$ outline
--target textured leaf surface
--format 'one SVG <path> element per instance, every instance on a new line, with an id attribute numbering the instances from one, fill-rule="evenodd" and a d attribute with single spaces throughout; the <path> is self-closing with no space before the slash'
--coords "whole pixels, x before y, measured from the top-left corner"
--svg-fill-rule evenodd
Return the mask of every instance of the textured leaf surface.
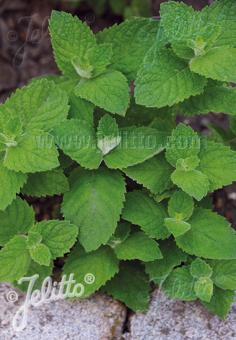
<path id="1" fill-rule="evenodd" d="M 110 281 L 106 285 L 104 289 L 108 294 L 121 301 L 125 303 L 128 307 L 134 311 L 146 311 L 148 307 L 149 303 L 150 297 L 149 293 L 150 289 L 147 275 L 145 273 L 141 267 L 134 266 L 134 264 L 122 263 L 120 269 L 119 273 Z"/>
<path id="2" fill-rule="evenodd" d="M 62 124 L 55 129 L 54 132 L 56 142 L 66 155 L 70 156 L 74 160 L 84 167 L 90 169 L 94 169 L 98 168 L 102 160 L 102 154 L 98 149 L 96 145 L 96 137 L 94 129 L 92 125 L 85 121 L 76 119 L 71 119 Z"/>
<path id="3" fill-rule="evenodd" d="M 194 290 L 196 294 L 197 297 L 201 300 L 206 302 L 210 302 L 211 299 L 213 294 L 213 283 L 211 279 L 207 277 L 201 277 L 195 282 L 194 286 Z"/>
<path id="4" fill-rule="evenodd" d="M 203 260 L 199 258 L 197 258 L 191 263 L 190 270 L 191 275 L 196 278 L 207 277 L 211 277 L 212 273 L 213 273 L 212 269 L 209 265 L 208 263 L 207 263 Z"/>
<path id="5" fill-rule="evenodd" d="M 167 162 L 163 154 L 160 154 L 142 163 L 122 170 L 126 175 L 134 180 L 138 183 L 141 184 L 148 189 L 154 194 L 159 194 L 166 190 L 170 188 L 172 184 L 171 183 L 170 176 L 173 170 L 171 166 Z"/>
<path id="6" fill-rule="evenodd" d="M 149 107 L 156 107 L 160 108 L 166 106 L 171 106 L 184 100 L 194 95 L 202 93 L 205 85 L 206 85 L 206 79 L 191 72 L 186 62 L 178 58 L 170 50 L 160 50 L 152 48 L 148 53 L 144 60 L 143 64 L 138 73 L 135 83 L 135 95 L 136 103 L 142 105 Z"/>
<path id="7" fill-rule="evenodd" d="M 152 19 L 137 17 L 126 21 L 118 25 L 115 25 L 98 33 L 98 40 L 102 42 L 111 43 L 113 48 L 112 68 L 116 69 L 120 71 L 126 75 L 130 80 L 134 80 L 136 76 L 137 71 L 141 64 L 146 53 L 153 44 L 155 42 L 158 29 L 158 22 Z"/>
<path id="8" fill-rule="evenodd" d="M 2 246 L 10 240 L 14 236 L 18 234 L 24 234 L 33 226 L 34 222 L 34 211 L 26 202 L 19 198 L 16 198 L 8 208 L 4 211 L 0 211 L 0 245 Z"/>
<path id="9" fill-rule="evenodd" d="M 78 234 L 78 229 L 79 228 L 67 221 L 53 220 L 48 221 L 44 221 L 40 222 L 34 226 L 31 230 L 38 233 L 42 235 L 42 243 L 46 245 L 49 249 L 52 255 L 52 258 L 54 258 L 62 256 L 70 250 L 74 244 L 77 238 Z"/>
<path id="10" fill-rule="evenodd" d="M 64 193 L 69 190 L 69 184 L 67 178 L 61 169 L 51 171 L 28 175 L 28 179 L 26 183 L 21 191 L 24 195 L 35 197 L 43 197 L 48 196 L 59 195 Z"/>
<path id="11" fill-rule="evenodd" d="M 205 307 L 212 313 L 218 315 L 220 318 L 225 319 L 229 312 L 234 301 L 235 293 L 231 291 L 227 290 L 223 290 L 219 288 L 215 287 L 214 286 L 214 291 L 213 296 L 210 302 L 209 303 L 205 302 L 202 302 Z"/>
<path id="12" fill-rule="evenodd" d="M 161 252 L 163 256 L 163 259 L 156 260 L 152 262 L 145 263 L 145 268 L 150 277 L 150 280 L 159 285 L 163 283 L 166 279 L 173 269 L 175 267 L 186 261 L 187 257 L 187 254 L 185 253 L 175 245 L 174 241 L 170 240 L 166 241 L 164 241 L 160 246 Z"/>
<path id="13" fill-rule="evenodd" d="M 123 206 L 125 190 L 125 183 L 121 173 L 105 169 L 100 169 L 96 171 L 87 171 L 80 169 L 75 172 L 72 178 L 73 180 L 71 191 L 65 194 L 62 209 L 64 216 L 73 223 L 79 226 L 80 230 L 79 240 L 87 252 L 97 249 L 102 244 L 106 243 L 114 232 L 117 226 Z"/>
<path id="14" fill-rule="evenodd" d="M 78 247 L 70 254 L 66 261 L 63 271 L 68 276 L 73 273 L 76 282 L 84 284 L 85 289 L 84 293 L 82 297 L 87 297 L 96 291 L 101 287 L 116 274 L 119 270 L 118 261 L 114 254 L 113 250 L 107 247 L 102 247 L 95 251 L 89 253 L 85 253 L 81 247 Z M 87 274 L 92 274 L 94 277 L 94 282 L 86 285 L 86 280 Z"/>
<path id="15" fill-rule="evenodd" d="M 93 79 L 80 81 L 78 85 L 75 90 L 75 94 L 80 97 L 87 100 L 97 106 L 104 109 L 109 112 L 123 116 L 124 116 L 126 112 L 129 105 L 129 89 L 127 80 L 123 74 L 118 71 L 109 71 Z"/>
<path id="16" fill-rule="evenodd" d="M 111 117 L 112 116 L 106 114 L 100 119 L 97 131 L 97 142 L 98 148 L 102 151 L 103 155 L 105 155 L 118 146 L 121 141 L 121 137 L 119 134 L 119 129 L 115 119 Z"/>
<path id="17" fill-rule="evenodd" d="M 132 224 L 139 225 L 144 232 L 149 236 L 158 239 L 165 238 L 168 236 L 168 232 L 164 224 L 164 218 L 166 217 L 166 213 L 164 209 L 161 205 L 157 203 L 151 198 L 146 194 L 141 191 L 135 191 L 127 193 L 126 198 L 125 206 L 122 214 L 122 218 L 132 223 Z"/>
<path id="18" fill-rule="evenodd" d="M 194 72 L 204 76 L 208 78 L 211 78 L 216 80 L 232 82 L 236 82 L 236 48 L 228 47 L 218 47 L 210 50 L 202 56 L 196 57 L 191 60 L 190 65 L 190 69 Z"/>
<path id="19" fill-rule="evenodd" d="M 1 249 L 0 254 L 0 282 L 14 282 L 22 277 L 26 274 L 30 264 L 30 258 L 29 253 L 26 246 L 26 238 L 23 236 L 15 236 Z"/>
<path id="20" fill-rule="evenodd" d="M 177 237 L 184 234 L 185 233 L 191 228 L 191 225 L 188 223 L 184 221 L 173 218 L 166 218 L 165 221 L 165 225 L 171 234 L 173 234 L 174 237 Z"/>
<path id="21" fill-rule="evenodd" d="M 196 295 L 194 291 L 194 280 L 191 275 L 187 266 L 183 266 L 183 267 L 175 269 L 172 272 L 163 283 L 162 288 L 164 291 L 170 298 L 179 300 L 188 301 L 196 300 Z"/>
<path id="22" fill-rule="evenodd" d="M 0 210 L 5 210 L 8 205 L 16 198 L 16 194 L 20 192 L 20 190 L 23 186 L 27 180 L 27 176 L 24 174 L 15 172 L 6 168 L 0 162 L 0 180 L 1 184 L 0 195 Z"/>
<path id="23" fill-rule="evenodd" d="M 191 216 L 193 212 L 194 208 L 194 203 L 193 198 L 181 191 L 176 191 L 171 197 L 168 203 L 168 212 L 170 217 L 184 219 L 188 220 Z"/>
<path id="24" fill-rule="evenodd" d="M 40 265 L 49 266 L 51 261 L 51 254 L 49 249 L 46 245 L 42 244 L 39 244 L 29 249 L 30 255 L 32 259 Z"/>
<path id="25" fill-rule="evenodd" d="M 104 159 L 107 166 L 111 168 L 117 168 L 122 169 L 134 165 L 141 163 L 159 153 L 165 148 L 166 142 L 166 135 L 157 131 L 157 130 L 147 127 L 128 127 L 120 130 L 121 134 L 121 142 L 117 148 L 112 152 L 108 155 Z"/>
<path id="26" fill-rule="evenodd" d="M 37 132 L 36 131 L 33 133 L 24 135 L 18 139 L 16 146 L 9 147 L 4 158 L 4 164 L 8 169 L 25 173 L 31 172 L 31 173 L 50 170 L 59 166 L 58 157 L 58 152 L 54 143 L 53 137 L 49 134 L 41 131 Z"/>
<path id="27" fill-rule="evenodd" d="M 162 255 L 157 242 L 150 238 L 142 232 L 138 232 L 132 234 L 123 242 L 116 246 L 114 250 L 119 260 L 135 260 L 135 259 L 147 262 L 162 258 Z"/>
<path id="28" fill-rule="evenodd" d="M 200 208 L 196 209 L 192 217 L 190 218 L 189 223 L 191 224 L 191 228 L 188 232 L 181 236 L 176 239 L 177 245 L 182 249 L 189 254 L 205 258 L 212 259 L 236 259 L 236 235 L 235 231 L 231 228 L 228 222 L 222 217 L 215 213 L 205 209 Z"/>
<path id="29" fill-rule="evenodd" d="M 236 152 L 230 149 L 229 147 L 222 144 L 211 141 L 207 141 L 202 148 L 199 156 L 200 158 L 200 164 L 199 169 L 209 178 L 210 184 L 210 190 L 213 191 L 222 187 L 230 184 L 236 180 Z"/>
<path id="30" fill-rule="evenodd" d="M 214 282 L 214 284 L 220 288 L 224 289 L 235 290 L 236 288 L 236 261 L 234 260 L 223 260 L 219 261 L 211 261 L 210 264 L 213 269 L 213 272 L 212 279 Z"/>

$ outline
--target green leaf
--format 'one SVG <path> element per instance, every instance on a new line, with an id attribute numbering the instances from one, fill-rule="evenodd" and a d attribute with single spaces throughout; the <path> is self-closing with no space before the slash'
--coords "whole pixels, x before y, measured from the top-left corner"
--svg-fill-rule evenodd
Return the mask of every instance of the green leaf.
<path id="1" fill-rule="evenodd" d="M 192 198 L 192 197 L 181 191 L 175 191 L 173 195 L 171 197 L 168 203 L 168 212 L 170 217 L 174 218 L 178 218 L 182 220 L 188 220 L 192 215 L 194 208 L 194 202 Z"/>
<path id="2" fill-rule="evenodd" d="M 29 249 L 30 255 L 32 259 L 40 265 L 49 266 L 51 261 L 51 254 L 49 248 L 45 245 L 41 243 Z"/>
<path id="3" fill-rule="evenodd" d="M 168 231 L 164 225 L 164 218 L 166 217 L 166 213 L 162 205 L 157 203 L 145 193 L 141 191 L 127 192 L 125 206 L 122 213 L 122 218 L 136 225 L 140 226 L 143 231 L 150 237 L 158 239 L 163 239 L 169 236 Z"/>
<path id="4" fill-rule="evenodd" d="M 127 239 L 130 234 L 131 230 L 131 224 L 130 224 L 127 222 L 120 222 L 117 227 L 115 231 L 114 235 L 112 235 L 107 244 L 111 247 L 114 248 L 121 243 Z"/>
<path id="5" fill-rule="evenodd" d="M 176 169 L 178 170 L 189 171 L 194 170 L 199 166 L 200 160 L 197 156 L 191 156 L 184 159 L 179 159 L 176 164 Z"/>
<path id="6" fill-rule="evenodd" d="M 40 79 L 34 81 L 29 85 L 17 90 L 4 104 L 0 105 L 0 131 L 2 127 L 4 133 L 8 135 L 7 124 L 15 122 L 19 119 L 21 128 L 16 134 L 18 136 L 21 129 L 30 133 L 31 130 L 41 130 L 48 131 L 66 119 L 69 109 L 68 102 L 68 98 L 65 92 L 60 89 L 53 81 L 49 81 L 46 79 Z"/>
<path id="7" fill-rule="evenodd" d="M 93 104 L 79 97 L 75 96 L 75 94 L 72 94 L 71 93 L 69 102 L 70 102 L 69 118 L 72 118 L 86 121 L 88 124 L 93 125 L 93 120 L 94 108 L 95 108 Z"/>
<path id="8" fill-rule="evenodd" d="M 15 172 L 4 167 L 0 161 L 0 180 L 1 184 L 0 197 L 0 210 L 5 210 L 9 204 L 11 204 L 14 199 L 16 198 L 16 194 L 20 192 L 20 190 L 23 186 L 27 180 L 27 176 L 24 174 Z"/>
<path id="9" fill-rule="evenodd" d="M 172 134 L 168 141 L 166 155 L 167 160 L 171 165 L 175 167 L 178 160 L 180 159 L 184 159 L 195 156 L 199 154 L 201 144 L 200 139 L 198 135 L 191 127 L 181 123 L 172 131 Z"/>
<path id="10" fill-rule="evenodd" d="M 230 87 L 215 85 L 211 86 L 208 86 L 203 93 L 197 96 L 190 97 L 190 98 L 182 103 L 178 106 L 179 110 L 185 115 L 190 115 L 207 113 L 212 112 L 220 113 L 223 112 L 232 115 L 236 115 L 236 89 Z"/>
<path id="11" fill-rule="evenodd" d="M 13 282 L 19 279 L 24 276 L 27 272 L 30 264 L 30 256 L 28 250 L 27 251 L 26 237 L 22 236 L 15 236 L 0 250 L 0 282 Z"/>
<path id="12" fill-rule="evenodd" d="M 134 263 L 122 263 L 120 267 L 119 273 L 110 281 L 105 285 L 104 289 L 108 294 L 121 301 L 125 303 L 128 307 L 134 311 L 146 311 L 148 308 L 150 297 L 149 293 L 150 289 L 148 278 L 143 269 L 139 266 L 134 266 Z"/>
<path id="13" fill-rule="evenodd" d="M 70 250 L 74 244 L 77 238 L 78 234 L 78 229 L 79 228 L 67 221 L 53 220 L 43 221 L 36 224 L 31 230 L 31 231 L 39 233 L 42 237 L 42 243 L 46 245 L 49 249 L 53 259 L 57 258 L 62 256 Z"/>
<path id="14" fill-rule="evenodd" d="M 221 319 L 225 319 L 230 310 L 232 305 L 234 301 L 235 293 L 231 291 L 227 290 L 223 290 L 219 288 L 215 287 L 214 288 L 213 297 L 209 303 L 205 302 L 202 302 L 202 303 L 206 309 L 207 308 L 211 313 L 218 315 Z"/>
<path id="15" fill-rule="evenodd" d="M 181 236 L 176 239 L 177 245 L 182 249 L 189 254 L 205 258 L 212 259 L 236 259 L 236 235 L 235 231 L 231 228 L 229 223 L 221 216 L 209 210 L 200 208 L 196 209 L 193 215 L 188 222 L 191 224 L 191 228 L 188 232 Z"/>
<path id="16" fill-rule="evenodd" d="M 141 163 L 159 153 L 165 148 L 166 142 L 166 135 L 157 131 L 158 130 L 147 127 L 128 127 L 120 130 L 121 136 L 121 142 L 118 147 L 105 157 L 104 160 L 106 164 L 109 168 L 122 169 L 134 165 Z"/>
<path id="17" fill-rule="evenodd" d="M 82 169 L 76 170 L 71 178 L 72 182 L 71 191 L 65 194 L 62 209 L 65 218 L 71 221 L 79 227 L 80 229 L 79 239 L 84 248 L 88 251 L 96 250 L 101 244 L 106 244 L 109 239 L 114 232 L 117 226 L 123 206 L 125 190 L 125 184 L 123 176 L 118 172 L 101 168 L 96 171 L 86 171 Z"/>
<path id="18" fill-rule="evenodd" d="M 213 272 L 212 269 L 208 263 L 207 263 L 203 260 L 199 258 L 197 258 L 191 263 L 190 270 L 191 275 L 195 278 L 207 277 L 211 277 Z"/>
<path id="19" fill-rule="evenodd" d="M 213 269 L 213 272 L 212 279 L 215 285 L 222 289 L 236 290 L 236 261 L 234 260 L 222 260 L 220 261 L 211 261 L 210 264 Z"/>
<path id="20" fill-rule="evenodd" d="M 46 171 L 50 170 L 59 166 L 58 157 L 58 152 L 54 144 L 53 138 L 49 133 L 38 131 L 36 131 L 33 133 L 23 135 L 16 140 L 16 145 L 8 147 L 4 159 L 4 164 L 8 169 L 20 172 L 26 173 L 30 172 L 32 173 L 37 172 Z"/>
<path id="21" fill-rule="evenodd" d="M 213 283 L 211 279 L 207 277 L 201 277 L 195 282 L 194 286 L 194 290 L 196 294 L 197 297 L 201 300 L 206 302 L 210 302 L 213 294 Z"/>
<path id="22" fill-rule="evenodd" d="M 34 224 L 34 211 L 26 202 L 19 198 L 16 198 L 12 203 L 5 211 L 0 211 L 0 245 L 2 246 L 9 241 L 13 236 L 26 233 Z"/>
<path id="23" fill-rule="evenodd" d="M 29 230 L 28 234 L 27 243 L 28 248 L 30 248 L 34 247 L 39 244 L 41 243 L 42 239 L 42 235 L 40 233 Z"/>
<path id="24" fill-rule="evenodd" d="M 195 199 L 199 201 L 204 197 L 207 195 L 209 188 L 209 184 L 208 177 L 204 174 L 201 172 L 197 170 L 186 171 L 176 169 L 171 176 L 171 178 L 174 184 L 175 184 L 185 192 L 189 195 L 194 197 Z"/>
<path id="25" fill-rule="evenodd" d="M 156 107 L 160 108 L 166 106 L 171 106 L 184 100 L 194 95 L 202 93 L 207 81 L 202 77 L 195 74 L 190 71 L 186 62 L 175 56 L 174 53 L 169 50 L 160 50 L 156 47 L 150 50 L 146 56 L 137 76 L 135 83 L 135 95 L 136 103 L 142 105 L 149 107 Z"/>
<path id="26" fill-rule="evenodd" d="M 217 47 L 211 49 L 203 55 L 193 58 L 190 62 L 190 69 L 194 72 L 206 77 L 217 80 L 231 82 L 236 82 L 236 48 L 228 47 Z"/>
<path id="27" fill-rule="evenodd" d="M 184 221 L 173 218 L 165 218 L 164 223 L 165 221 L 165 225 L 171 234 L 173 234 L 174 237 L 177 237 L 184 234 L 185 233 L 191 228 L 191 225 L 188 223 Z"/>
<path id="28" fill-rule="evenodd" d="M 142 232 L 138 232 L 132 234 L 125 240 L 114 248 L 115 253 L 120 260 L 135 260 L 135 259 L 147 262 L 162 258 L 162 255 L 157 242 L 150 238 Z"/>
<path id="29" fill-rule="evenodd" d="M 100 119 L 97 130 L 97 145 L 98 147 L 102 152 L 104 156 L 114 149 L 119 145 L 121 141 L 121 137 L 119 134 L 119 129 L 115 119 L 110 116 L 110 115 L 106 114 Z"/>
<path id="30" fill-rule="evenodd" d="M 63 274 L 69 275 L 72 273 L 74 274 L 74 278 L 77 283 L 84 284 L 85 291 L 82 297 L 87 297 L 96 291 L 101 287 L 116 274 L 119 270 L 118 261 L 114 254 L 113 250 L 108 247 L 101 247 L 97 250 L 89 253 L 85 253 L 81 247 L 78 247 L 73 250 L 73 252 L 67 257 L 65 265 L 63 269 Z M 92 274 L 94 278 L 94 282 L 87 283 L 86 279 L 88 274 L 91 276 Z"/>
<path id="31" fill-rule="evenodd" d="M 186 254 L 175 245 L 174 241 L 173 241 L 169 239 L 169 240 L 162 242 L 160 245 L 161 252 L 163 256 L 163 259 L 156 260 L 152 262 L 145 263 L 145 269 L 148 274 L 149 274 L 150 278 L 150 280 L 159 285 L 163 285 L 162 284 L 175 267 L 180 265 L 181 263 L 186 261 L 187 259 L 187 254 Z"/>
<path id="32" fill-rule="evenodd" d="M 69 190 L 69 185 L 68 180 L 61 169 L 58 169 L 50 171 L 34 174 L 29 174 L 28 179 L 26 183 L 21 191 L 24 195 L 35 197 L 43 197 L 63 194 Z"/>
<path id="33" fill-rule="evenodd" d="M 173 270 L 169 276 L 167 277 L 162 286 L 162 288 L 164 291 L 170 298 L 179 300 L 188 301 L 192 301 L 197 299 L 196 295 L 194 291 L 194 280 L 191 275 L 187 266 L 182 266 L 184 267 L 178 268 Z"/>
<path id="34" fill-rule="evenodd" d="M 123 74 L 118 71 L 109 71 L 93 79 L 87 80 L 81 80 L 77 86 L 75 90 L 75 95 L 87 100 L 97 106 L 105 110 L 114 114 L 118 114 L 124 117 L 129 105 L 130 96 L 129 95 L 129 89 L 127 80 Z"/>
<path id="35" fill-rule="evenodd" d="M 141 64 L 146 53 L 149 49 L 155 42 L 158 29 L 158 22 L 155 20 L 147 18 L 136 17 L 126 21 L 118 25 L 114 25 L 98 33 L 97 37 L 100 42 L 111 43 L 113 48 L 113 55 L 111 67 L 116 70 L 118 70 L 125 74 L 129 80 L 135 80 L 137 72 Z"/>
<path id="36" fill-rule="evenodd" d="M 91 71 L 91 66 L 88 61 L 88 57 L 91 50 L 93 50 L 96 45 L 96 40 L 91 30 L 87 24 L 82 22 L 76 16 L 74 17 L 70 14 L 65 12 L 53 11 L 50 21 L 50 30 L 51 38 L 54 54 L 55 59 L 58 66 L 63 73 L 69 76 L 73 76 L 77 74 L 76 70 L 73 65 L 72 61 L 76 58 L 77 63 L 80 62 L 81 68 L 81 74 L 83 70 L 84 73 Z"/>
<path id="37" fill-rule="evenodd" d="M 143 185 L 144 187 L 148 189 L 154 194 L 159 194 L 166 190 L 170 188 L 172 184 L 170 178 L 170 176 L 173 170 L 171 166 L 167 162 L 163 154 L 158 155 L 149 159 L 142 163 L 122 170 L 127 176 L 131 178 L 138 183 Z"/>
<path id="38" fill-rule="evenodd" d="M 222 187 L 230 184 L 236 180 L 236 152 L 231 150 L 229 147 L 222 144 L 211 141 L 207 141 L 207 143 L 204 143 L 199 156 L 200 158 L 200 163 L 199 168 L 208 178 L 210 182 L 210 191 L 214 191 L 214 190 L 222 188 Z"/>
<path id="39" fill-rule="evenodd" d="M 97 169 L 102 161 L 102 154 L 96 145 L 96 135 L 93 126 L 84 120 L 72 119 L 67 121 L 59 126 L 54 130 L 55 140 L 57 144 L 63 152 L 77 162 L 82 166 L 89 169 Z"/>

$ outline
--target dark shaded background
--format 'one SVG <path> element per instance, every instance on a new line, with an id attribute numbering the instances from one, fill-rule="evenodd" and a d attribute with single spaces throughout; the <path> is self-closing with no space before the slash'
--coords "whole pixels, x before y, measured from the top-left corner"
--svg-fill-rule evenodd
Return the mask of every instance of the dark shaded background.
<path id="1" fill-rule="evenodd" d="M 58 73 L 58 70 L 54 62 L 47 28 L 50 15 L 52 9 L 68 11 L 79 16 L 82 20 L 87 22 L 95 32 L 113 24 L 113 23 L 122 21 L 124 17 L 114 14 L 108 7 L 102 15 L 97 15 L 91 7 L 85 4 L 78 8 L 71 6 L 68 0 L 0 0 L 0 102 L 4 100 L 14 89 L 27 83 L 29 79 L 41 75 Z M 236 186 L 232 186 L 223 190 L 219 190 L 213 197 L 214 203 L 216 210 L 227 217 L 236 227 L 236 198 L 234 199 L 232 193 L 236 192 Z M 202 131 L 206 130 L 209 123 L 213 122 L 219 125 L 225 125 L 226 120 L 224 116 L 209 114 L 211 115 L 198 117 L 189 121 L 194 128 Z M 57 204 L 55 199 L 43 200 L 40 206 L 36 205 L 35 207 L 39 215 L 43 213 L 45 219 L 49 213 Z M 199 9 L 212 2 L 211 0 L 185 0 L 184 2 L 193 6 L 194 8 Z M 145 0 L 150 2 L 150 8 L 152 16 L 158 16 L 160 3 L 166 0 Z"/>

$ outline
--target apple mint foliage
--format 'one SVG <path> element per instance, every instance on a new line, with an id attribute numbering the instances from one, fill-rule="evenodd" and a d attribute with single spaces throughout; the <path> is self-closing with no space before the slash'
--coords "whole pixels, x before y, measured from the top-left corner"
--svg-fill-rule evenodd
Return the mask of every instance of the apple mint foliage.
<path id="1" fill-rule="evenodd" d="M 135 17 L 94 34 L 86 23 L 68 13 L 53 11 L 50 21 L 50 33 L 54 57 L 61 74 L 36 79 L 14 93 L 0 107 L 0 281 L 13 283 L 22 290 L 27 290 L 26 283 L 18 284 L 19 278 L 38 274 L 37 289 L 46 277 L 54 272 L 55 261 L 59 258 L 64 268 L 56 268 L 56 272 L 68 277 L 73 273 L 76 284 L 84 285 L 83 298 L 100 290 L 121 301 L 134 311 L 146 311 L 149 305 L 151 288 L 156 286 L 171 298 L 186 301 L 198 300 L 211 312 L 222 318 L 226 317 L 234 300 L 236 285 L 236 232 L 227 219 L 213 210 L 211 204 L 207 204 L 215 191 L 236 182 L 236 89 L 236 0 L 217 0 L 199 12 L 180 1 L 169 1 L 161 4 L 160 19 Z M 229 130 L 210 125 L 203 133 L 193 128 L 192 117 L 210 112 L 230 114 Z M 38 199 L 46 205 L 46 213 L 41 211 L 42 203 L 38 204 Z M 86 274 L 95 280 L 86 284 Z"/>

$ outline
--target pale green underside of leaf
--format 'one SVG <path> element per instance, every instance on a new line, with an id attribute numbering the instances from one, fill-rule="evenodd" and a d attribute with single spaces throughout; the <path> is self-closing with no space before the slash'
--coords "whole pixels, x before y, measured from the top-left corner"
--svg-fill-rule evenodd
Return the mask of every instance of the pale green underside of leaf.
<path id="1" fill-rule="evenodd" d="M 105 163 L 109 168 L 120 169 L 127 168 L 127 167 L 141 163 L 161 152 L 165 148 L 166 142 L 166 137 L 167 137 L 165 133 L 161 133 L 154 129 L 147 127 L 128 127 L 120 130 L 121 136 L 121 141 L 118 147 L 104 158 Z"/>
<path id="2" fill-rule="evenodd" d="M 158 260 L 151 262 L 145 263 L 145 269 L 148 274 L 150 278 L 150 280 L 159 285 L 161 285 L 166 279 L 173 269 L 174 267 L 178 266 L 183 262 L 185 262 L 187 258 L 187 254 L 186 254 L 180 249 L 175 245 L 174 241 L 170 240 L 165 241 L 161 244 L 160 245 L 161 252 L 163 256 L 163 259 Z"/>
<path id="3" fill-rule="evenodd" d="M 197 299 L 196 295 L 194 291 L 194 280 L 191 275 L 189 271 L 188 267 L 184 266 L 185 267 L 178 268 L 173 270 L 172 272 L 163 283 L 162 288 L 164 291 L 170 298 L 180 300 L 188 301 L 192 301 Z"/>
<path id="4" fill-rule="evenodd" d="M 160 154 L 142 163 L 122 170 L 127 176 L 131 178 L 138 183 L 143 185 L 144 187 L 148 189 L 154 194 L 159 194 L 166 190 L 170 188 L 172 184 L 171 183 L 170 176 L 173 170 L 171 166 L 167 162 L 163 154 Z"/>
<path id="5" fill-rule="evenodd" d="M 138 73 L 135 83 L 135 95 L 136 103 L 142 105 L 149 107 L 156 107 L 160 108 L 166 106 L 171 106 L 184 100 L 194 95 L 202 93 L 206 83 L 206 79 L 193 73 L 190 71 L 186 62 L 176 57 L 169 49 L 159 51 L 152 48 L 148 53 Z"/>
<path id="6" fill-rule="evenodd" d="M 126 75 L 129 80 L 134 80 L 136 76 L 138 70 L 148 49 L 154 44 L 159 26 L 158 21 L 152 19 L 146 18 L 137 17 L 126 21 L 118 25 L 114 25 L 110 28 L 108 28 L 97 34 L 98 41 L 108 43 L 112 43 L 113 50 L 113 54 L 112 63 L 111 67 L 115 69 L 120 71 Z"/>
<path id="7" fill-rule="evenodd" d="M 23 186 L 27 180 L 27 176 L 26 175 L 21 173 L 17 173 L 13 171 L 8 169 L 1 164 L 0 165 L 0 181 L 1 185 L 0 194 L 0 210 L 5 210 L 8 205 L 16 198 L 16 194 L 20 192 L 20 190 Z"/>
<path id="8" fill-rule="evenodd" d="M 123 116 L 124 116 L 128 108 L 130 99 L 129 92 L 129 88 L 127 80 L 121 72 L 117 71 L 109 71 L 93 79 L 85 80 L 81 80 L 77 86 L 75 90 L 75 95 L 87 100 L 97 106 L 104 109 L 109 112 Z"/>
<path id="9" fill-rule="evenodd" d="M 115 247 L 114 251 L 117 256 L 119 260 L 140 260 L 146 262 L 153 261 L 162 258 L 162 254 L 156 241 L 150 238 L 142 232 L 138 232 L 130 235 L 126 240 Z"/>
<path id="10" fill-rule="evenodd" d="M 43 221 L 35 225 L 31 230 L 38 233 L 42 235 L 42 241 L 49 249 L 52 255 L 52 258 L 61 257 L 71 249 L 75 242 L 77 238 L 78 234 L 78 229 L 79 228 L 67 221 L 51 220 L 47 221 Z"/>
<path id="11" fill-rule="evenodd" d="M 82 169 L 76 170 L 72 176 L 72 182 L 71 191 L 65 194 L 62 209 L 64 216 L 78 226 L 80 229 L 79 239 L 84 248 L 88 251 L 96 250 L 101 244 L 106 244 L 109 239 L 114 232 L 117 226 L 123 206 L 125 190 L 125 183 L 121 173 L 101 168 L 96 171 L 86 171 Z"/>
<path id="12" fill-rule="evenodd" d="M 128 307 L 134 311 L 146 311 L 148 307 L 149 303 L 150 297 L 149 293 L 150 289 L 147 275 L 145 273 L 142 268 L 143 267 L 136 266 L 132 263 L 122 263 L 120 267 L 120 271 L 112 280 L 108 282 L 104 288 L 105 291 L 110 295 L 126 304 Z"/>
<path id="13" fill-rule="evenodd" d="M 48 196 L 59 195 L 69 191 L 69 185 L 68 180 L 61 169 L 51 171 L 28 175 L 28 179 L 26 183 L 21 191 L 25 195 L 33 197 L 44 197 Z"/>
<path id="14" fill-rule="evenodd" d="M 171 176 L 171 178 L 174 184 L 175 184 L 185 192 L 199 201 L 204 197 L 206 196 L 209 190 L 209 182 L 207 176 L 201 172 L 197 170 L 186 171 L 182 170 L 175 170 Z"/>
<path id="15" fill-rule="evenodd" d="M 5 155 L 4 160 L 4 164 L 8 169 L 20 172 L 26 173 L 31 172 L 31 173 L 44 171 L 50 170 L 59 166 L 58 157 L 58 152 L 54 144 L 54 140 L 52 136 L 45 132 L 39 131 L 35 131 L 34 133 L 23 135 L 25 136 L 20 137 L 17 146 L 13 146 L 8 148 Z"/>
<path id="16" fill-rule="evenodd" d="M 0 211 L 0 245 L 2 246 L 10 240 L 14 236 L 18 234 L 24 234 L 33 226 L 34 222 L 34 211 L 26 202 L 19 198 L 16 198 L 8 208 L 4 211 Z"/>
<path id="17" fill-rule="evenodd" d="M 208 178 L 210 182 L 210 192 L 221 188 L 224 186 L 229 185 L 236 180 L 236 152 L 230 149 L 229 147 L 222 144 L 211 141 L 206 141 L 206 143 L 203 143 L 199 157 L 200 157 L 200 161 L 199 170 L 203 172 Z"/>
<path id="18" fill-rule="evenodd" d="M 208 86 L 205 90 L 201 95 L 192 97 L 182 103 L 178 107 L 178 109 L 182 114 L 187 115 L 202 114 L 211 112 L 222 113 L 220 112 L 226 113 L 232 115 L 236 115 L 236 91 L 233 87 L 215 86 Z"/>
<path id="19" fill-rule="evenodd" d="M 141 191 L 136 190 L 132 192 L 127 193 L 126 198 L 125 206 L 122 213 L 122 218 L 136 225 L 140 226 L 143 231 L 150 237 L 158 239 L 163 239 L 169 236 L 168 231 L 164 225 L 164 218 L 166 217 L 166 213 L 162 205 L 157 203 L 151 198 L 146 194 Z"/>
<path id="20" fill-rule="evenodd" d="M 4 248 L 1 249 L 0 254 L 0 282 L 13 282 L 19 279 L 24 276 L 27 272 L 30 264 L 30 258 L 28 250 L 27 251 L 26 237 L 22 236 L 15 236 L 6 244 Z"/>
<path id="21" fill-rule="evenodd" d="M 217 214 L 209 210 L 200 208 L 196 209 L 193 215 L 188 222 L 191 224 L 191 228 L 188 232 L 181 236 L 176 239 L 177 245 L 182 249 L 189 254 L 205 258 L 212 259 L 236 259 L 236 235 L 235 231 L 231 228 L 229 223 L 224 218 Z"/>
<path id="22" fill-rule="evenodd" d="M 219 47 L 209 50 L 205 55 L 193 58 L 190 62 L 190 68 L 192 71 L 208 78 L 211 78 L 216 80 L 232 82 L 236 82 L 236 48 L 228 47 Z"/>
<path id="23" fill-rule="evenodd" d="M 227 290 L 223 290 L 219 288 L 215 287 L 214 288 L 213 297 L 209 303 L 205 302 L 202 302 L 202 303 L 206 309 L 207 308 L 211 313 L 218 315 L 221 319 L 225 319 L 229 312 L 234 301 L 235 295 L 235 293 L 231 291 Z"/>
<path id="24" fill-rule="evenodd" d="M 66 261 L 65 265 L 63 269 L 63 274 L 65 274 L 69 277 L 70 274 L 74 274 L 74 278 L 77 283 L 84 284 L 85 291 L 82 297 L 87 297 L 96 291 L 101 287 L 116 274 L 119 270 L 118 261 L 112 250 L 108 247 L 102 247 L 95 251 L 86 254 L 83 249 L 78 247 L 70 254 Z M 86 284 L 86 274 L 93 274 L 95 281 L 91 284 Z"/>
<path id="25" fill-rule="evenodd" d="M 83 120 L 75 119 L 71 119 L 57 127 L 54 131 L 55 140 L 57 144 L 63 152 L 77 162 L 82 166 L 88 169 L 97 169 L 102 161 L 102 153 L 97 147 L 96 142 L 97 144 L 95 132 L 93 126 L 87 122 Z"/>

